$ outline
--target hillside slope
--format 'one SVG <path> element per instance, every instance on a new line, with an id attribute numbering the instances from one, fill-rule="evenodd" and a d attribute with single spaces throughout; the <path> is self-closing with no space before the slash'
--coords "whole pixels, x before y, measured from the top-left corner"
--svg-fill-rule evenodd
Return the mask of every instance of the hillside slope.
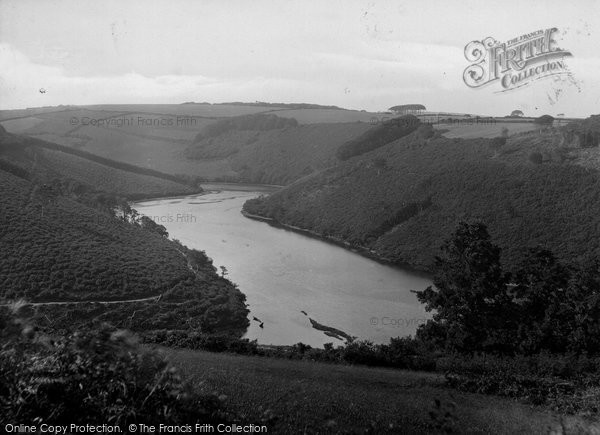
<path id="1" fill-rule="evenodd" d="M 57 179 L 68 181 L 79 185 L 88 190 L 97 191 L 131 197 L 163 196 L 194 193 L 201 190 L 191 184 L 191 180 L 159 172 L 126 164 L 67 147 L 24 136 L 9 134 L 0 125 L 0 167 L 8 170 L 17 171 L 30 180 L 34 180 L 39 183 L 49 183 Z"/>
<path id="2" fill-rule="evenodd" d="M 181 175 L 215 181 L 261 182 L 277 184 L 284 184 L 327 166 L 332 153 L 340 144 L 365 131 L 376 114 L 308 104 L 269 104 L 263 103 L 201 104 L 191 103 L 166 105 L 126 105 L 73 106 L 43 110 L 7 111 L 0 113 L 0 121 L 10 133 L 25 135 L 118 161 L 175 175 Z M 292 120 L 300 127 L 266 131 L 259 129 L 228 132 L 221 137 L 214 137 L 199 144 L 194 138 L 205 129 L 229 119 L 259 116 Z"/>
<path id="3" fill-rule="evenodd" d="M 288 184 L 302 177 L 330 166 L 336 163 L 335 153 L 340 145 L 371 128 L 367 123 L 347 123 L 327 124 L 323 123 L 282 128 L 263 131 L 246 129 L 242 130 L 226 131 L 213 137 L 201 138 L 186 150 L 187 157 L 194 160 L 213 159 L 226 159 L 234 173 L 233 180 L 253 183 L 276 184 Z"/>
<path id="4" fill-rule="evenodd" d="M 41 317 L 43 325 L 59 328 L 74 327 L 79 322 L 110 321 L 119 326 L 126 326 L 135 330 L 200 328 L 205 331 L 221 330 L 243 334 L 248 323 L 244 295 L 230 282 L 218 276 L 210 260 L 201 252 L 192 251 L 140 225 L 135 225 L 61 195 L 46 196 L 37 186 L 26 179 L 0 169 L 0 300 L 4 303 L 22 298 L 36 302 L 59 301 L 120 301 L 156 297 L 161 299 L 137 303 L 105 304 L 84 303 L 68 306 L 53 305 L 32 307 L 32 315 Z"/>
<path id="5" fill-rule="evenodd" d="M 520 259 L 523 246 L 544 245 L 566 261 L 583 260 L 586 255 L 600 255 L 600 175 L 598 171 L 556 160 L 547 160 L 540 164 L 530 161 L 526 155 L 516 156 L 510 151 L 520 136 L 510 139 L 505 146 L 489 139 L 450 139 L 437 136 L 427 139 L 418 131 L 413 134 L 296 183 L 268 197 L 249 201 L 243 206 L 246 212 L 274 219 L 281 223 L 299 227 L 373 251 L 377 255 L 398 264 L 407 264 L 425 270 L 429 269 L 439 246 L 460 220 L 479 219 L 486 223 L 491 234 L 503 249 L 505 263 L 514 264 Z M 537 133 L 528 133 L 532 141 Z M 543 136 L 538 146 L 544 143 Z"/>
<path id="6" fill-rule="evenodd" d="M 566 433 L 596 433 L 599 422 L 586 422 L 584 418 L 574 416 L 564 417 L 533 406 L 506 399 L 454 391 L 443 386 L 443 379 L 435 374 L 353 366 L 337 366 L 309 361 L 296 361 L 194 351 L 181 351 L 165 350 L 169 359 L 201 392 L 219 391 L 224 394 L 227 408 L 244 415 L 247 421 L 264 421 L 271 433 L 299 434 L 312 433 L 343 434 L 356 433 L 423 434 L 451 433 L 470 434 L 546 434 L 553 430 L 560 431 L 561 420 Z M 451 416 L 445 420 L 453 432 L 443 431 L 430 416 L 430 411 L 441 416 L 447 411 Z M 443 412 L 436 412 L 435 400 L 440 400 Z"/>

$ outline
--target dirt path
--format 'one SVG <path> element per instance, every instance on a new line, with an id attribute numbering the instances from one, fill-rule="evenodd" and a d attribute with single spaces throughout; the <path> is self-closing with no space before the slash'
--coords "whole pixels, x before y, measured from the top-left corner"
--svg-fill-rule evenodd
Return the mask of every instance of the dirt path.
<path id="1" fill-rule="evenodd" d="M 134 299 L 118 300 L 96 300 L 74 301 L 64 301 L 42 302 L 24 302 L 28 305 L 33 306 L 40 306 L 63 305 L 75 305 L 95 303 L 104 304 L 134 303 L 138 302 L 153 301 L 159 301 L 161 295 L 150 296 L 150 297 Z M 0 307 L 6 307 L 12 305 L 12 303 L 1 303 Z"/>

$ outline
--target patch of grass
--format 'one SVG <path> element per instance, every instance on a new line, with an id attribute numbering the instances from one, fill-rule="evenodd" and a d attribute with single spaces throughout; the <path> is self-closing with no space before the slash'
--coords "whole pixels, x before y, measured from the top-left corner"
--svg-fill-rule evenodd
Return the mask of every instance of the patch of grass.
<path id="1" fill-rule="evenodd" d="M 543 434 L 559 429 L 561 422 L 567 429 L 566 433 L 588 433 L 592 430 L 600 430 L 600 424 L 575 417 L 563 417 L 538 407 L 524 405 L 514 401 L 481 395 L 453 391 L 443 386 L 443 377 L 435 374 L 353 366 L 341 366 L 303 361 L 293 361 L 197 351 L 179 351 L 167 350 L 168 358 L 195 387 L 199 393 L 217 391 L 227 396 L 226 407 L 244 417 L 245 422 L 268 420 L 269 433 L 406 433 L 421 434 L 442 433 L 449 428 L 454 433 Z M 443 419 L 448 409 L 453 409 L 450 417 Z"/>

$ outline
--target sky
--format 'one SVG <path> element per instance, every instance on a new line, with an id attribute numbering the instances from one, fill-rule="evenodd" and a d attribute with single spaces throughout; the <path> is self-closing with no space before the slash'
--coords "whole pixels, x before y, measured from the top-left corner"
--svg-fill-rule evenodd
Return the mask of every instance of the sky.
<path id="1" fill-rule="evenodd" d="M 517 109 L 530 116 L 563 113 L 567 116 L 586 116 L 600 112 L 600 0 L 483 1 L 453 0 L 366 1 L 220 0 L 114 1 L 0 0 L 0 110 L 66 104 L 221 102 L 234 101 L 305 102 L 382 112 L 393 105 L 419 103 L 434 111 L 503 115 Z M 465 45 L 491 36 L 503 42 L 540 29 L 559 28 L 559 45 L 573 54 L 565 60 L 572 77 L 548 78 L 509 92 L 497 92 L 503 88 L 497 83 L 473 90 L 464 84 L 463 73 L 470 63 L 465 57 Z"/>

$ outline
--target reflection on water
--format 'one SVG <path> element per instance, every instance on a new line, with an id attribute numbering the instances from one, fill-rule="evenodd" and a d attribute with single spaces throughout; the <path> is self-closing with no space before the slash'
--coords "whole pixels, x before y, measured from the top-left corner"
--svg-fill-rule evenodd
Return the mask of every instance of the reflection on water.
<path id="1" fill-rule="evenodd" d="M 300 342 L 316 346 L 329 342 L 339 345 L 343 342 L 312 328 L 308 317 L 322 324 L 339 329 L 353 336 L 378 342 L 386 342 L 392 337 L 413 334 L 417 326 L 429 317 L 410 290 L 420 290 L 430 285 L 430 281 L 422 276 L 380 264 L 337 246 L 285 230 L 274 228 L 265 223 L 245 218 L 240 213 L 243 202 L 266 192 L 258 186 L 251 190 L 216 190 L 203 195 L 139 202 L 134 207 L 141 213 L 151 217 L 166 227 L 171 237 L 179 240 L 190 248 L 202 249 L 212 258 L 216 267 L 226 266 L 230 279 L 246 294 L 249 307 L 251 324 L 246 336 L 263 344 L 294 344 Z M 217 189 L 221 186 L 210 186 Z"/>

